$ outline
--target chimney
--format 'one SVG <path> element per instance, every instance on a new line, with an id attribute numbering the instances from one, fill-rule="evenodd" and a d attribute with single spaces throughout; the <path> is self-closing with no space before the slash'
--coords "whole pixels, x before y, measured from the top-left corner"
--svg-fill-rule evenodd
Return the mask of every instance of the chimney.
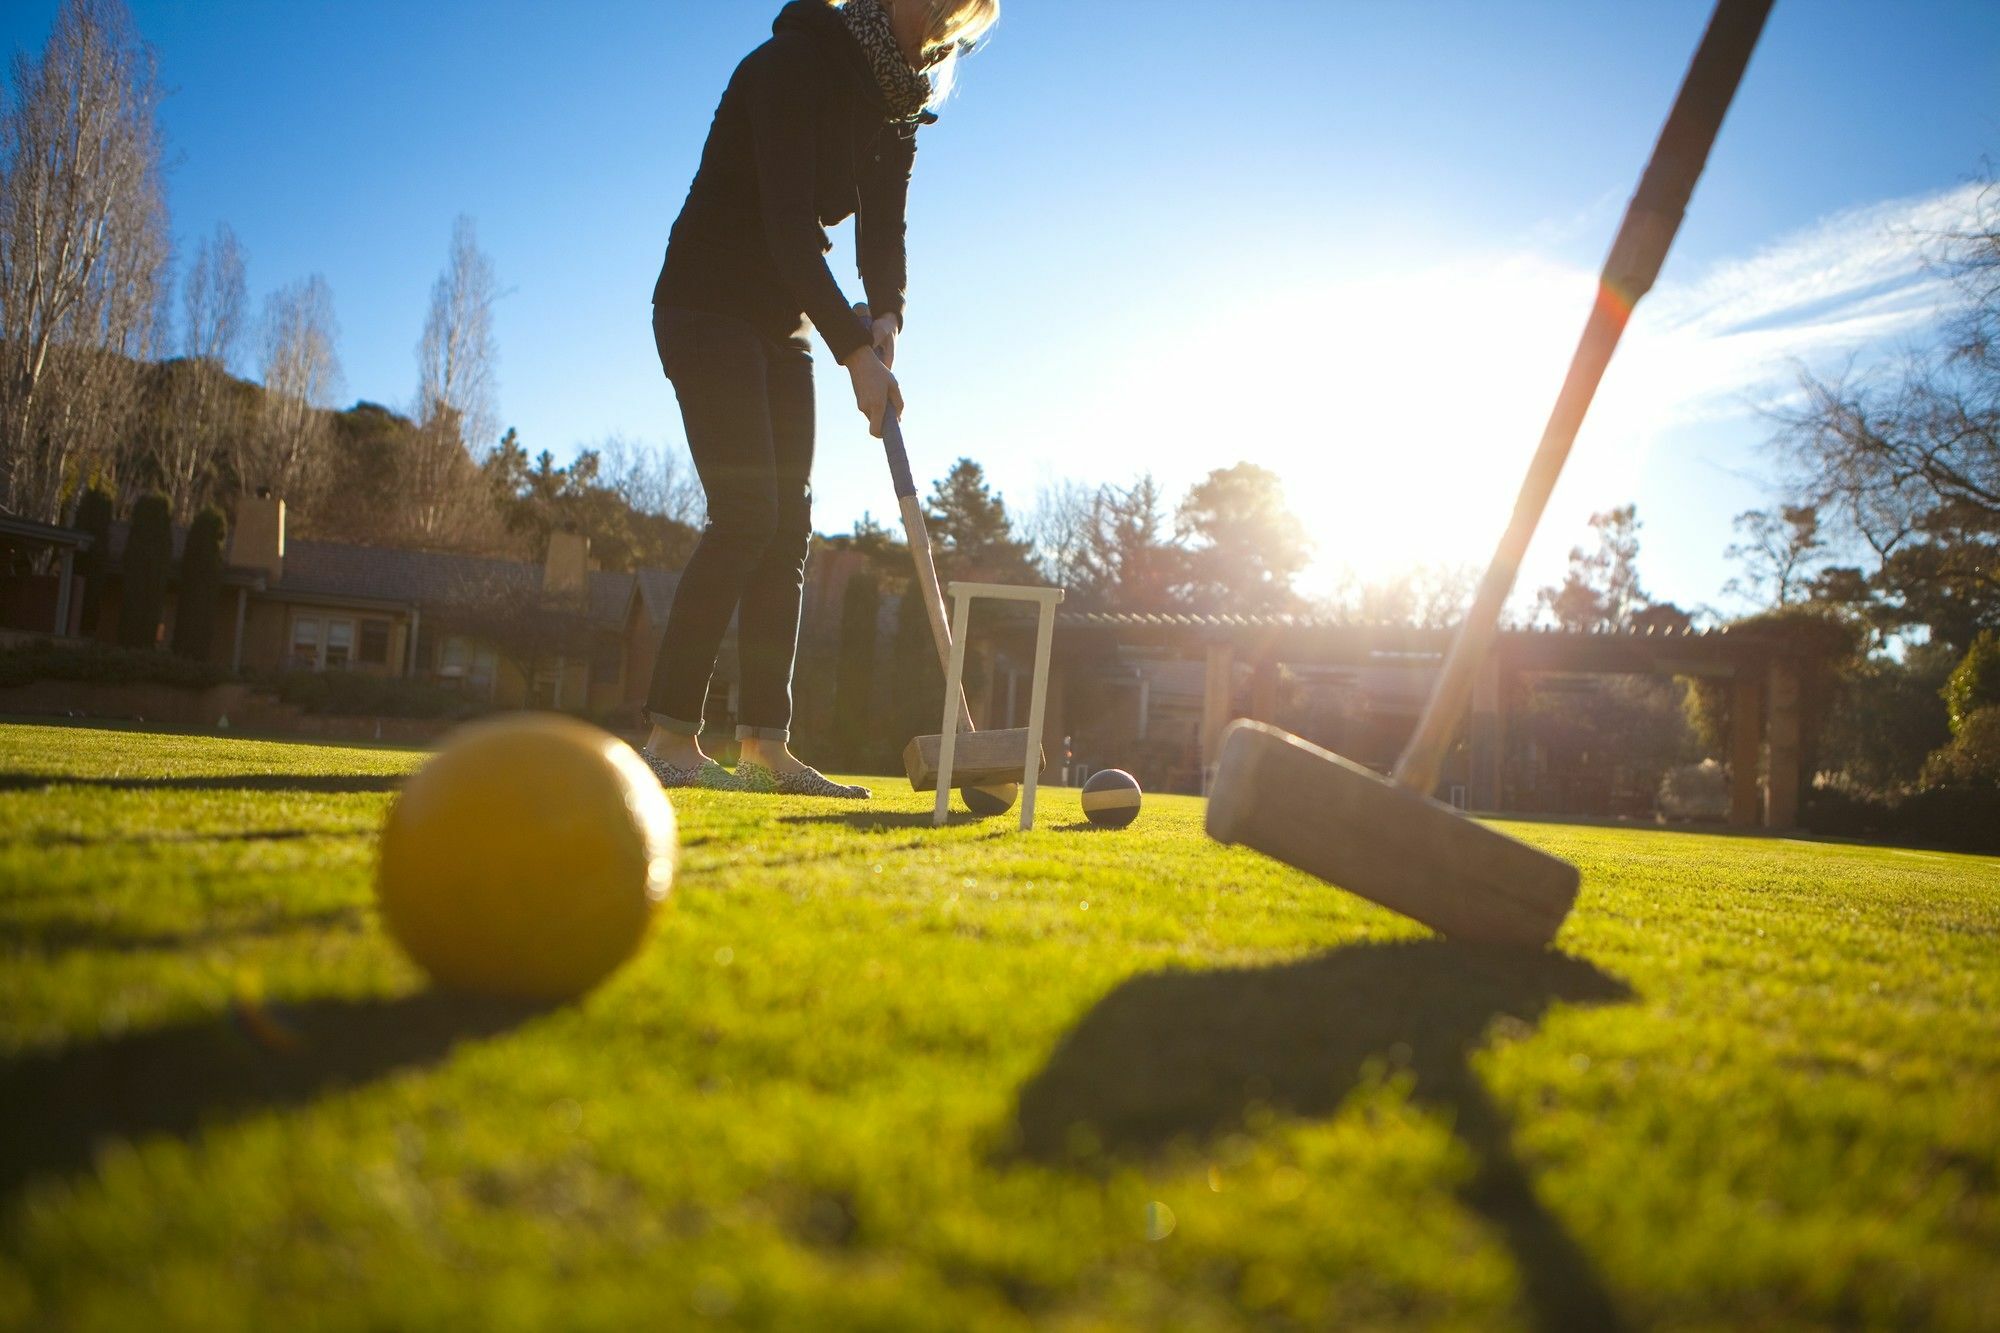
<path id="1" fill-rule="evenodd" d="M 268 487 L 259 487 L 255 495 L 239 497 L 236 505 L 228 559 L 231 564 L 263 570 L 269 583 L 282 581 L 285 546 L 285 506 L 283 500 L 272 496 Z"/>
<path id="2" fill-rule="evenodd" d="M 589 548 L 589 539 L 581 534 L 560 531 L 551 533 L 546 555 L 542 590 L 547 594 L 581 596 L 586 592 Z"/>

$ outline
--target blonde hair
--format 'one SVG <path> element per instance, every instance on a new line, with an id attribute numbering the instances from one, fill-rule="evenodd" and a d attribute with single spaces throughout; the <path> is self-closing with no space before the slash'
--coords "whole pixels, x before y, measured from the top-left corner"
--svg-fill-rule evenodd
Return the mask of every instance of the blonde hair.
<path id="1" fill-rule="evenodd" d="M 934 109 L 947 100 L 954 86 L 958 58 L 973 49 L 1000 18 L 1000 0 L 896 0 L 900 3 L 922 4 L 927 12 L 925 47 L 940 51 L 940 55 L 925 71 L 934 89 L 927 104 Z"/>
<path id="2" fill-rule="evenodd" d="M 974 44 L 998 21 L 1000 9 L 999 0 L 916 0 L 927 5 L 929 17 L 927 44 L 935 46 L 948 46 L 961 52 Z"/>

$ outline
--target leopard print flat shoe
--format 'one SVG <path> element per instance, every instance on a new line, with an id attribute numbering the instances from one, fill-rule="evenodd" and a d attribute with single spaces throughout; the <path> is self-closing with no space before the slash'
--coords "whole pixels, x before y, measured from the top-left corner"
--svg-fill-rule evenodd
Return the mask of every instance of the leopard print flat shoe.
<path id="1" fill-rule="evenodd" d="M 862 786 L 836 783 L 808 765 L 780 777 L 768 766 L 756 762 L 738 765 L 735 775 L 748 791 L 791 796 L 808 796 L 850 799 L 869 799 L 871 791 Z"/>
<path id="2" fill-rule="evenodd" d="M 684 767 L 669 763 L 649 750 L 642 748 L 637 752 L 664 788 L 698 788 L 714 790 L 746 790 L 743 782 L 712 758 L 706 758 L 698 766 Z"/>

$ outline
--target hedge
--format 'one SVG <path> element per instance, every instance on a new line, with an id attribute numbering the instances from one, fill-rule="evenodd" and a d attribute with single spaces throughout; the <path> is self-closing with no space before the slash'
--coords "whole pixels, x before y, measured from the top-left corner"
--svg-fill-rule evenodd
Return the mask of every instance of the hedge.
<path id="1" fill-rule="evenodd" d="M 124 684 L 160 684 L 205 689 L 233 679 L 226 670 L 209 663 L 152 650 L 114 647 L 98 643 L 60 644 L 42 640 L 0 650 L 0 687 L 21 686 L 40 680 L 53 680 Z"/>

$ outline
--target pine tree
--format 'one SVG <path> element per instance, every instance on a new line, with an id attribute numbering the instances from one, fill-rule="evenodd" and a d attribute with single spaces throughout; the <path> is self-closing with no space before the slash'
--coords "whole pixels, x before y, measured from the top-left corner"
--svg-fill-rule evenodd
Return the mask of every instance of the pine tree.
<path id="1" fill-rule="evenodd" d="M 1030 543 L 1016 538 L 1002 497 L 987 486 L 982 467 L 971 458 L 960 458 L 945 477 L 934 484 L 928 516 L 932 540 L 942 548 L 942 562 L 954 577 L 1006 583 L 1035 582 L 1030 556 Z"/>
<path id="2" fill-rule="evenodd" d="M 1300 519 L 1287 505 L 1282 480 L 1268 469 L 1246 462 L 1214 471 L 1189 491 L 1176 516 L 1179 533 L 1191 546 L 1188 559 L 1197 609 L 1236 612 L 1283 612 L 1295 609 L 1300 601 L 1292 580 L 1310 559 L 1311 541 Z"/>
<path id="3" fill-rule="evenodd" d="M 134 505 L 125 549 L 121 563 L 121 598 L 117 640 L 122 647 L 149 648 L 156 646 L 172 564 L 171 512 L 166 496 L 154 491 L 141 497 Z"/>
<path id="4" fill-rule="evenodd" d="M 226 527 L 223 515 L 214 508 L 205 508 L 195 517 L 186 536 L 181 561 L 181 573 L 172 643 L 174 653 L 200 661 L 208 656 L 213 640 L 222 587 L 223 557 Z"/>
<path id="5" fill-rule="evenodd" d="M 114 503 L 110 493 L 93 485 L 79 499 L 73 525 L 90 536 L 91 543 L 77 558 L 77 571 L 85 580 L 81 611 L 80 634 L 87 639 L 95 636 L 110 564 L 109 557 L 110 534 L 114 516 Z"/>

